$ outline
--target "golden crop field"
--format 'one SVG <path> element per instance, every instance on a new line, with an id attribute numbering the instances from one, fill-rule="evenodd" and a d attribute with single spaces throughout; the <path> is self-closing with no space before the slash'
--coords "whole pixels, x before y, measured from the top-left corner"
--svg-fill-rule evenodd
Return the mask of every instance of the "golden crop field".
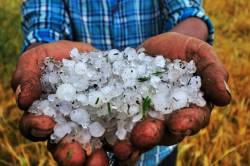
<path id="1" fill-rule="evenodd" d="M 201 131 L 197 135 L 186 138 L 179 146 L 178 166 L 221 166 L 250 166 L 250 69 L 250 5 L 249 0 L 205 0 L 204 5 L 216 28 L 216 40 L 214 45 L 219 57 L 225 65 L 230 74 L 229 84 L 232 92 L 232 101 L 229 106 L 222 108 L 215 108 L 212 114 L 209 126 Z M 19 13 L 21 0 L 0 0 L 0 166 L 12 166 L 19 165 L 24 166 L 37 165 L 39 166 L 56 165 L 51 156 L 47 151 L 45 143 L 33 143 L 22 137 L 18 129 L 18 123 L 22 112 L 16 107 L 14 96 L 9 85 L 12 71 L 13 71 L 20 52 L 22 40 Z"/>

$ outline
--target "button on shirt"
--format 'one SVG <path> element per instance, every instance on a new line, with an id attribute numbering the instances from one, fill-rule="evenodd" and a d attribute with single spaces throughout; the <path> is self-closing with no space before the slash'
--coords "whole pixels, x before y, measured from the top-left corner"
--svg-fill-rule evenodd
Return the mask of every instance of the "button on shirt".
<path id="1" fill-rule="evenodd" d="M 61 40 L 69 40 L 86 42 L 101 50 L 105 50 L 114 48 L 122 50 L 126 47 L 133 47 L 135 48 L 148 38 L 161 33 L 169 31 L 178 23 L 190 17 L 194 17 L 202 19 L 207 25 L 209 32 L 208 42 L 211 43 L 213 40 L 214 29 L 209 19 L 201 6 L 201 0 L 24 0 L 22 7 L 22 26 L 24 34 L 24 46 L 23 51 L 31 44 L 37 42 L 42 42 L 46 43 Z M 157 146 L 151 150 L 141 155 L 141 157 L 137 163 L 138 166 L 154 166 L 158 164 L 173 151 L 175 145 L 171 146 Z"/>

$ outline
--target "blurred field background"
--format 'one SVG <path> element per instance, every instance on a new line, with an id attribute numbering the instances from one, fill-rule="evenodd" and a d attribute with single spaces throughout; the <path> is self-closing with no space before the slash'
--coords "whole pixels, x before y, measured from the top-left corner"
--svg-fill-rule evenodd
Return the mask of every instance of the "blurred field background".
<path id="1" fill-rule="evenodd" d="M 204 129 L 197 135 L 187 138 L 179 145 L 178 166 L 208 166 L 212 165 L 233 166 L 250 166 L 250 69 L 250 5 L 249 0 L 205 0 L 204 4 L 207 12 L 214 23 L 216 30 L 216 37 L 215 48 L 230 74 L 230 79 L 229 84 L 231 88 L 233 99 L 231 105 L 224 108 L 217 108 L 213 111 L 210 123 L 208 128 Z M 32 143 L 20 135 L 18 128 L 18 122 L 22 113 L 16 107 L 14 98 L 10 86 L 10 79 L 20 52 L 22 40 L 20 24 L 20 17 L 19 13 L 21 0 L 0 0 L 0 166 L 15 165 L 27 166 L 34 165 L 44 166 L 47 165 L 56 165 L 51 156 L 47 151 L 45 143 Z"/>

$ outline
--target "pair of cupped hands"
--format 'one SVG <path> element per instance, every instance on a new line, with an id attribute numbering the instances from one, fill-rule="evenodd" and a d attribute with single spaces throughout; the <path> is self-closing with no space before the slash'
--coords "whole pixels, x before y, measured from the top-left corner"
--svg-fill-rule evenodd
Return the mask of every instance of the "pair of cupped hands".
<path id="1" fill-rule="evenodd" d="M 198 39 L 172 32 L 169 32 L 152 37 L 145 41 L 142 45 L 150 55 L 161 55 L 172 60 L 177 59 L 188 61 L 193 60 L 197 68 L 197 73 L 202 79 L 202 90 L 204 91 L 207 102 L 206 106 L 201 108 L 194 105 L 174 112 L 166 116 L 163 120 L 148 118 L 141 122 L 137 123 L 133 130 L 129 139 L 123 141 L 119 141 L 113 146 L 106 145 L 101 149 L 97 150 L 90 154 L 86 153 L 78 142 L 71 140 L 66 137 L 57 144 L 52 144 L 48 142 L 48 149 L 52 154 L 55 160 L 61 165 L 72 165 L 76 166 L 81 165 L 93 166 L 108 165 L 108 159 L 105 152 L 108 151 L 115 153 L 119 165 L 133 165 L 142 153 L 157 145 L 171 145 L 182 141 L 185 136 L 193 135 L 203 128 L 209 123 L 210 115 L 213 105 L 224 106 L 230 103 L 231 96 L 226 83 L 228 79 L 228 74 L 216 55 L 212 47 L 208 44 Z M 96 50 L 91 45 L 84 43 L 68 41 L 59 41 L 52 43 L 39 45 L 29 49 L 20 56 L 12 81 L 12 87 L 15 92 L 18 105 L 23 111 L 27 110 L 32 103 L 40 97 L 42 90 L 40 80 L 41 72 L 40 68 L 44 61 L 45 57 L 51 56 L 58 60 L 65 58 L 69 58 L 70 50 L 75 47 L 81 52 L 92 51 Z M 44 141 L 48 139 L 53 130 L 55 123 L 52 118 L 44 115 L 34 115 L 25 111 L 20 121 L 20 130 L 23 135 L 29 139 L 35 141 Z"/>

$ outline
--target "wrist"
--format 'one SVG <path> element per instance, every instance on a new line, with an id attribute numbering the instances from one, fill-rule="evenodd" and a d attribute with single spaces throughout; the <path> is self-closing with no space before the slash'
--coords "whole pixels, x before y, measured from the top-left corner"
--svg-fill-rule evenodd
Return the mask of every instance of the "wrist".
<path id="1" fill-rule="evenodd" d="M 183 34 L 200 39 L 200 40 L 207 41 L 208 37 L 208 28 L 205 22 L 198 18 L 196 18 L 192 17 L 194 18 L 189 18 L 181 22 L 174 27 L 171 31 Z"/>

